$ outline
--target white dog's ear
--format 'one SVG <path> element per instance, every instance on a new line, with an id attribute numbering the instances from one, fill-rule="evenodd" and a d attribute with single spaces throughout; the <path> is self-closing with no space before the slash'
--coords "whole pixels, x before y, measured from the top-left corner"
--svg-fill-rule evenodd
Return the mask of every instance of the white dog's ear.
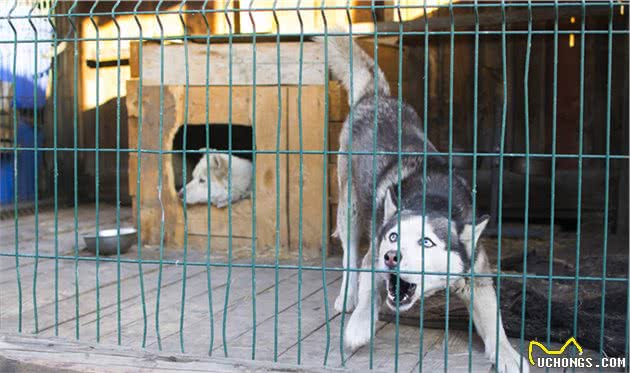
<path id="1" fill-rule="evenodd" d="M 211 154 L 211 164 L 212 170 L 213 172 L 217 172 L 227 170 L 227 161 L 223 156 L 222 154 Z"/>
<path id="2" fill-rule="evenodd" d="M 386 192 L 386 194 L 384 204 L 384 221 L 387 221 L 396 213 L 397 209 L 396 205 L 394 201 L 389 188 L 388 188 Z"/>
<path id="3" fill-rule="evenodd" d="M 459 238 L 461 242 L 465 244 L 469 254 L 470 255 L 472 251 L 473 237 L 473 224 L 466 224 L 460 234 Z M 477 223 L 474 227 L 474 240 L 475 246 L 486 227 L 489 221 L 490 216 L 484 215 L 477 219 Z"/>

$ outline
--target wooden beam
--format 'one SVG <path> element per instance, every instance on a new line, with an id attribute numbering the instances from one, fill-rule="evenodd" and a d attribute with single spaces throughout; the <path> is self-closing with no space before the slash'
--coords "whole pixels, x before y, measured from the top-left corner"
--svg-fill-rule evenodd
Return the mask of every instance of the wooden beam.
<path id="1" fill-rule="evenodd" d="M 451 27 L 451 16 L 449 10 L 444 8 L 428 16 L 426 22 L 424 16 L 408 21 L 403 22 L 403 32 L 413 32 L 424 31 L 427 21 L 430 31 L 449 31 Z M 390 22 L 378 22 L 376 28 L 373 22 L 353 24 L 353 32 L 360 33 L 373 33 L 376 29 L 380 32 L 399 32 L 400 22 L 388 21 Z M 477 20 L 472 7 L 466 8 L 455 8 L 453 21 L 457 30 L 470 29 L 474 28 Z M 478 23 L 483 28 L 500 26 L 502 22 L 502 8 L 497 3 L 497 7 L 481 9 L 478 16 Z M 514 7 L 506 6 L 505 23 L 512 25 L 527 25 L 529 13 L 526 7 Z M 539 7 L 532 10 L 532 18 L 535 23 L 553 21 L 556 16 L 554 7 Z M 580 6 L 573 7 L 560 7 L 558 13 L 563 20 L 571 16 L 580 17 L 582 11 Z M 609 12 L 607 4 L 603 3 L 601 7 L 588 7 L 586 11 L 588 17 L 603 16 L 607 17 Z"/>
<path id="2" fill-rule="evenodd" d="M 49 373 L 56 372 L 72 373 L 77 372 L 126 372 L 130 370 L 137 372 L 152 372 L 159 371 L 182 372 L 240 372 L 244 370 L 250 372 L 278 372 L 295 371 L 295 365 L 257 361 L 220 358 L 192 357 L 188 355 L 168 353 L 152 353 L 142 350 L 126 347 L 89 344 L 70 341 L 60 338 L 48 338 L 20 335 L 2 335 L 0 339 L 0 371 Z M 345 370 L 313 366 L 309 367 L 301 366 L 302 370 L 312 372 L 337 372 Z"/>
<path id="3" fill-rule="evenodd" d="M 262 42 L 256 44 L 256 85 L 278 85 L 278 68 L 280 72 L 280 85 L 297 85 L 299 81 L 299 68 L 302 63 L 302 85 L 323 85 L 326 75 L 322 48 L 320 44 L 309 42 L 304 43 L 302 62 L 300 60 L 300 42 L 283 42 L 279 46 L 275 43 Z M 162 59 L 160 45 L 156 43 L 144 43 L 143 48 L 143 85 L 160 85 L 160 70 L 164 69 L 164 85 L 183 85 L 188 72 L 189 85 L 206 85 L 206 44 L 188 43 L 188 58 L 196 63 L 186 63 L 186 56 L 183 44 L 172 44 L 164 47 Z M 251 85 L 253 81 L 253 44 L 235 43 L 230 46 L 228 43 L 214 43 L 210 45 L 209 67 L 209 85 L 228 85 L 230 75 L 233 85 Z M 279 47 L 280 64 L 277 57 Z"/>

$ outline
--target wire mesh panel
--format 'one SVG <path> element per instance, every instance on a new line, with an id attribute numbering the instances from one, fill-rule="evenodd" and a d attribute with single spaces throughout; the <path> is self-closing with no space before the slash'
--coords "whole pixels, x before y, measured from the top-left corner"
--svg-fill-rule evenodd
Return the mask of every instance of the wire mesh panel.
<path id="1" fill-rule="evenodd" d="M 0 6 L 0 284 L 0 329 L 3 334 L 28 333 L 149 350 L 287 363 L 308 368 L 333 367 L 403 371 L 528 371 L 532 369 L 586 368 L 628 370 L 628 288 L 628 2 L 618 1 L 266 1 L 8 1 Z"/>

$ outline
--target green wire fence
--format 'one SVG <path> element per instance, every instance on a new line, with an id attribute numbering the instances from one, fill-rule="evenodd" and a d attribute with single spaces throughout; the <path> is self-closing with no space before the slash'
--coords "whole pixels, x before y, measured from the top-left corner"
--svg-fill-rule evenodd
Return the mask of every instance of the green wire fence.
<path id="1" fill-rule="evenodd" d="M 564 295 L 554 291 L 554 283 L 572 284 L 571 320 L 561 327 L 566 335 L 579 336 L 584 322 L 580 289 L 591 283 L 600 284 L 596 342 L 590 347 L 601 358 L 616 344 L 615 356 L 629 358 L 628 268 L 609 274 L 619 255 L 628 255 L 628 35 L 628 1 L 255 1 L 34 1 L 6 0 L 0 6 L 0 83 L 13 86 L 8 108 L 0 104 L 0 136 L 12 136 L 0 144 L 1 242 L 1 288 L 7 291 L 0 306 L 0 333 L 26 333 L 32 312 L 33 332 L 60 335 L 70 319 L 74 339 L 102 341 L 101 321 L 112 311 L 116 316 L 115 336 L 117 345 L 163 350 L 163 341 L 176 332 L 179 352 L 190 352 L 186 328 L 208 328 L 207 354 L 231 357 L 234 302 L 234 271 L 248 270 L 251 337 L 249 359 L 264 359 L 258 351 L 270 345 L 273 361 L 281 360 L 283 344 L 290 342 L 296 351 L 295 365 L 305 364 L 305 341 L 320 330 L 321 365 L 351 367 L 355 353 L 345 350 L 343 332 L 349 315 L 335 312 L 328 300 L 339 288 L 330 286 L 343 271 L 370 272 L 373 290 L 378 275 L 390 272 L 379 269 L 373 255 L 370 268 L 342 268 L 334 255 L 328 191 L 336 181 L 329 177 L 329 157 L 382 154 L 398 157 L 398 178 L 402 178 L 402 156 L 444 157 L 448 163 L 449 231 L 453 212 L 452 186 L 459 160 L 472 160 L 465 174 L 471 186 L 473 212 L 492 209 L 496 247 L 485 248 L 495 254 L 496 273 L 475 273 L 471 258 L 471 273 L 433 272 L 421 268 L 396 274 L 438 275 L 493 279 L 500 310 L 506 283 L 520 282 L 519 325 L 513 328 L 524 366 L 527 361 L 529 306 L 544 309 L 545 333 L 536 337 L 550 345 L 555 339 L 554 299 Z M 376 129 L 373 152 L 334 149 L 329 126 L 333 85 L 328 73 L 329 58 L 328 41 L 331 37 L 368 40 L 374 61 L 374 92 L 378 92 L 382 45 L 395 48 L 390 84 L 397 98 L 398 152 L 376 150 Z M 234 203 L 227 203 L 225 243 L 210 235 L 218 224 L 207 205 L 204 246 L 196 248 L 190 226 L 192 208 L 182 203 L 183 245 L 171 248 L 163 194 L 174 181 L 166 166 L 180 167 L 173 157 L 181 155 L 181 184 L 190 179 L 189 161 L 210 154 L 227 154 L 229 170 L 235 155 L 252 157 L 251 234 L 246 245 L 234 228 L 242 224 Z M 120 236 L 127 210 L 135 216 L 131 223 L 138 231 L 135 254 L 125 254 L 118 238 L 114 256 L 104 256 L 98 239 L 93 256 L 81 252 L 80 227 L 84 220 L 94 219 L 94 234 L 110 224 Z M 287 67 L 278 62 L 274 69 L 277 106 L 259 109 L 264 87 L 258 66 L 269 62 L 257 54 L 259 44 L 273 43 L 275 61 L 283 61 L 287 41 L 299 44 L 295 82 L 282 82 Z M 234 148 L 239 103 L 236 50 L 243 42 L 251 46 L 250 93 L 251 149 Z M 314 151 L 307 144 L 308 71 L 304 67 L 315 62 L 323 65 L 323 137 Z M 399 363 L 406 359 L 413 360 L 412 369 L 423 371 L 427 302 L 421 297 L 413 357 L 399 351 L 404 314 L 395 312 L 391 350 L 394 371 L 404 370 Z M 183 149 L 164 149 L 165 127 L 173 107 L 168 92 L 172 72 L 183 72 Z M 441 151 L 402 151 L 402 101 L 410 103 L 420 115 L 422 129 Z M 225 73 L 227 124 L 226 150 L 210 150 L 212 143 L 212 80 Z M 296 275 L 296 340 L 282 340 L 281 274 L 287 271 Z M 141 305 L 139 341 L 126 343 L 124 279 L 132 265 Z M 306 273 L 321 273 L 322 302 L 316 310 L 325 320 L 318 330 L 305 328 L 308 317 Z M 321 220 L 311 218 L 306 190 L 314 172 L 305 168 L 306 159 L 321 156 Z M 145 54 L 150 42 L 159 43 L 157 103 L 147 101 Z M 280 169 L 287 168 L 289 158 L 297 161 L 297 197 L 296 216 L 287 220 L 283 206 L 289 203 Z M 137 143 L 127 145 L 125 87 L 137 88 Z M 442 358 L 444 371 L 460 369 L 449 366 L 449 325 L 453 311 L 449 288 L 445 290 Z M 198 268 L 205 274 L 204 310 L 190 304 L 190 279 Z M 273 197 L 265 196 L 259 164 L 263 157 L 274 157 Z M 166 312 L 161 291 L 174 282 L 181 288 L 177 315 Z M 466 371 L 476 370 L 472 320 L 466 320 Z M 160 215 L 153 221 L 143 221 L 143 200 L 156 189 Z M 271 248 L 260 245 L 261 219 L 273 219 L 274 243 Z M 367 352 L 369 369 L 376 368 L 378 328 L 373 322 Z M 546 273 L 533 272 L 530 246 L 544 247 Z M 82 297 L 94 303 L 94 332 L 82 325 Z M 204 138 L 193 139 L 189 113 L 202 110 Z M 316 35 L 324 38 L 320 61 L 309 61 L 306 47 Z M 307 254 L 306 233 L 311 226 L 322 227 L 318 249 Z M 519 190 L 514 191 L 509 166 L 521 158 L 525 164 Z M 518 251 L 509 246 L 509 224 L 517 220 L 523 225 Z M 170 45 L 182 45 L 184 67 L 175 67 L 165 56 Z M 295 123 L 284 121 L 290 106 L 284 86 L 295 87 Z M 572 171 L 571 208 L 560 207 L 566 198 L 562 175 Z M 522 260 L 519 271 L 507 272 L 501 268 L 510 251 Z M 570 226 L 572 250 L 558 250 L 561 227 Z M 85 296 L 83 271 L 93 266 L 94 297 Z M 622 314 L 607 295 L 618 286 L 625 287 Z M 214 61 L 213 46 L 226 45 L 227 71 Z M 137 86 L 125 85 L 133 68 L 130 43 L 136 43 Z M 297 233 L 286 259 L 283 220 Z M 225 269 L 224 298 L 213 284 L 213 271 Z M 528 299 L 532 283 L 545 285 L 545 301 Z M 52 284 L 42 284 L 40 264 L 53 262 Z M 555 257 L 574 264 L 574 273 L 556 274 Z M 599 272 L 582 272 L 590 254 L 602 259 Z M 157 186 L 142 183 L 143 170 L 156 166 Z M 376 246 L 376 200 L 370 205 L 372 246 Z M 257 200 L 273 198 L 273 215 L 264 217 Z M 272 128 L 274 148 L 263 148 L 255 142 Z M 187 315 L 199 313 L 207 317 L 208 325 L 187 325 Z M 114 222 L 101 222 L 103 205 L 114 204 Z M 32 120 L 33 142 L 23 142 L 24 118 Z M 135 199 L 131 208 L 123 187 L 133 168 L 136 177 L 128 182 Z M 404 74 L 413 72 L 417 97 L 408 94 Z M 113 310 L 102 304 L 109 285 L 115 286 Z M 285 148 L 285 130 L 298 134 L 295 149 Z M 149 228 L 159 232 L 152 252 L 143 233 Z M 205 108 L 193 99 L 191 87 L 202 85 Z M 374 93 L 374 129 L 378 128 L 379 95 Z M 41 224 L 40 215 L 52 210 L 52 228 Z M 594 169 L 600 177 L 597 191 L 587 182 Z M 272 336 L 265 335 L 259 326 L 267 320 L 273 323 Z M 115 278 L 101 281 L 107 266 L 114 265 Z M 550 166 L 548 175 L 535 174 L 540 161 Z M 101 171 L 110 167 L 113 162 L 116 176 L 110 181 Z M 576 108 L 563 108 L 567 95 L 575 96 Z M 271 305 L 257 299 L 268 290 L 273 293 Z M 167 269 L 182 267 L 177 280 L 166 275 Z M 199 43 L 204 47 L 201 60 L 190 50 Z M 93 97 L 94 110 L 86 114 L 85 97 Z M 144 135 L 157 124 L 157 142 Z M 71 227 L 71 240 L 65 240 L 60 225 Z M 100 104 L 109 91 L 113 111 Z M 52 325 L 41 308 L 52 304 Z M 230 196 L 235 183 L 229 171 L 226 186 Z M 71 313 L 59 305 L 70 298 L 74 304 Z M 274 123 L 263 122 L 262 115 L 275 112 Z M 64 269 L 71 271 L 68 289 L 64 289 Z M 192 148 L 187 141 L 200 140 L 205 149 Z M 530 225 L 545 226 L 545 233 L 538 236 Z M 371 320 L 379 318 L 377 305 L 371 304 Z M 34 154 L 32 167 L 18 161 Z M 411 65 L 405 58 L 407 49 L 417 58 Z M 261 272 L 274 274 L 270 288 Z M 610 334 L 612 329 L 625 330 L 625 338 Z M 93 49 L 94 61 L 85 61 L 88 47 Z M 189 28 L 194 16 L 203 31 Z M 32 105 L 24 105 L 22 95 L 32 95 Z M 236 249 L 245 245 L 248 255 L 240 257 Z M 49 80 L 42 95 L 38 79 Z M 29 187 L 34 193 L 30 200 L 21 195 Z M 126 170 L 123 164 L 132 157 L 137 161 Z M 351 187 L 343 198 L 352 206 Z M 563 86 L 576 81 L 577 93 Z M 345 24 L 349 32 L 338 32 L 337 23 Z M 515 209 L 512 193 L 523 200 Z M 373 173 L 371 188 L 377 190 L 377 175 Z M 354 109 L 349 107 L 348 122 L 353 123 Z M 347 171 L 352 175 L 352 157 L 348 157 Z M 212 198 L 212 183 L 208 183 L 207 200 Z M 43 74 L 39 67 L 42 63 L 51 65 Z M 468 48 L 465 60 L 457 48 Z M 577 59 L 564 58 L 577 49 Z M 549 195 L 541 208 L 540 194 Z M 201 81 L 194 80 L 199 69 L 203 72 Z M 32 222 L 24 206 L 32 207 Z M 260 315 L 273 307 L 270 318 Z M 543 40 L 546 50 L 533 46 Z M 32 85 L 25 93 L 23 79 Z M 456 147 L 463 140 L 470 149 Z M 114 32 L 103 25 L 111 20 Z M 220 327 L 222 345 L 216 345 Z M 150 114 L 158 123 L 144 120 Z M 603 203 L 594 207 L 589 198 Z M 493 91 L 484 90 L 494 80 Z M 93 218 L 80 214 L 87 209 Z"/>

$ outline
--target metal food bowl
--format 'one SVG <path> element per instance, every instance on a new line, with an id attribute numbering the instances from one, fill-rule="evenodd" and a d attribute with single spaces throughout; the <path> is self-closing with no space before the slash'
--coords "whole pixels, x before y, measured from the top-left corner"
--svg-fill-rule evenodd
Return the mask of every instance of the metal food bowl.
<path id="1" fill-rule="evenodd" d="M 92 253 L 96 254 L 96 242 L 99 241 L 99 255 L 113 255 L 117 254 L 118 242 L 120 238 L 120 253 L 122 254 L 126 253 L 133 244 L 137 242 L 137 229 L 129 227 L 122 228 L 122 226 L 118 232 L 117 228 L 100 230 L 98 236 L 94 235 L 84 235 L 83 237 L 88 251 Z"/>

